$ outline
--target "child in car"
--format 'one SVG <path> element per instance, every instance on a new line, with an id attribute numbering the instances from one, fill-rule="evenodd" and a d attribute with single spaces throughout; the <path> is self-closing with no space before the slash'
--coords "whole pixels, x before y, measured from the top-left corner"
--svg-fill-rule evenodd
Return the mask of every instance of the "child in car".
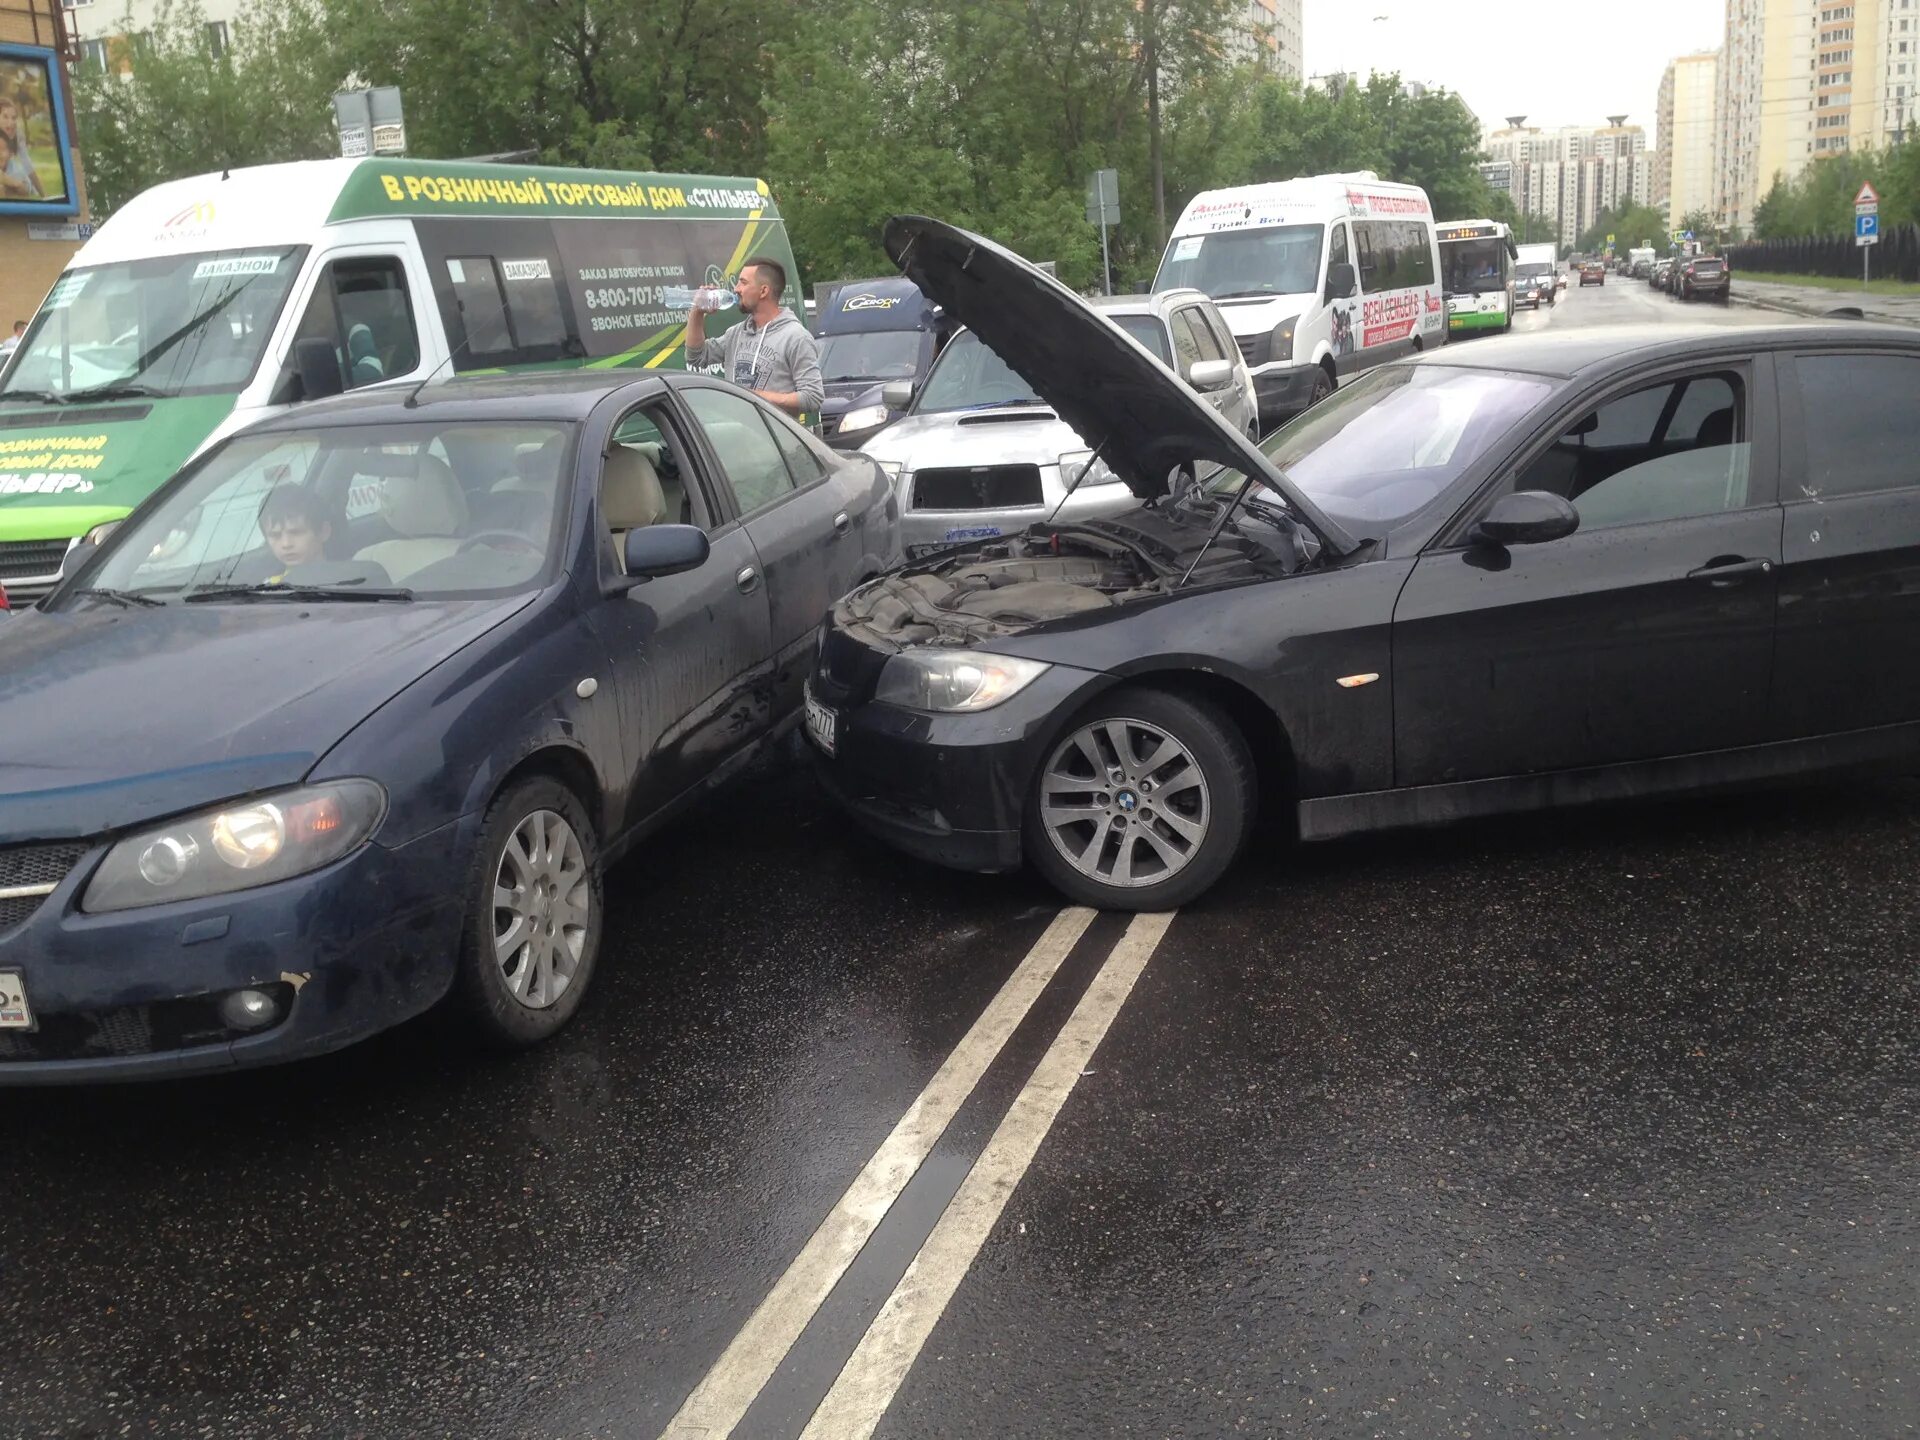
<path id="1" fill-rule="evenodd" d="M 269 578 L 268 583 L 285 583 L 287 572 L 296 566 L 328 559 L 327 547 L 335 532 L 328 510 L 318 495 L 304 484 L 290 483 L 277 486 L 269 492 L 259 514 L 258 521 L 262 534 L 281 570 Z"/>

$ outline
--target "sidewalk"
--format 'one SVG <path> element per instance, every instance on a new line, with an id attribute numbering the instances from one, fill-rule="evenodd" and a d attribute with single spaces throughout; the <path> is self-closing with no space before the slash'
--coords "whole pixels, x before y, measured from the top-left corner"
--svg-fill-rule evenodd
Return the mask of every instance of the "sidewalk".
<path id="1" fill-rule="evenodd" d="M 1920 295 L 1904 296 L 1870 294 L 1773 283 L 1736 270 L 1732 284 L 1733 303 L 1821 318 L 1840 307 L 1858 306 L 1867 320 L 1920 327 Z"/>

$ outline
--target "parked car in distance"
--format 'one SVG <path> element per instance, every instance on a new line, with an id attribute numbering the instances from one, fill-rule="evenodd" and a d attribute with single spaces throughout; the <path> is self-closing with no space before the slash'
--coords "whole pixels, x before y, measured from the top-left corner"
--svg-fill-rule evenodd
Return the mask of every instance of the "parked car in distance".
<path id="1" fill-rule="evenodd" d="M 1584 287 L 1590 284 L 1604 286 L 1607 272 L 1604 262 L 1598 261 L 1589 261 L 1581 266 L 1579 284 Z"/>
<path id="2" fill-rule="evenodd" d="M 1723 304 L 1729 303 L 1731 274 L 1729 265 L 1722 257 L 1701 255 L 1687 260 L 1679 266 L 1677 295 L 1685 303 L 1700 298 L 1714 299 Z"/>
<path id="3" fill-rule="evenodd" d="M 860 587 L 835 605 L 809 685 L 808 725 L 828 785 L 860 823 L 905 851 L 951 866 L 990 872 L 1028 863 L 1078 903 L 1158 911 L 1201 896 L 1244 848 L 1260 807 L 1290 818 L 1304 838 L 1761 781 L 1824 769 L 1920 767 L 1920 667 L 1903 663 L 1920 628 L 1920 488 L 1905 411 L 1920 382 L 1920 335 L 1869 325 L 1629 326 L 1515 335 L 1502 345 L 1457 347 L 1379 369 L 1254 445 L 1106 335 L 1085 307 L 1009 253 L 954 228 L 915 218 L 888 225 L 886 248 L 921 285 L 1037 378 L 1042 395 L 1079 429 L 1112 433 L 1109 461 L 1138 504 L 1094 523 L 1052 525 L 938 556 Z"/>
<path id="4" fill-rule="evenodd" d="M 1126 489 L 1092 450 L 1105 436 L 1078 431 L 1038 398 L 1032 380 L 1008 365 L 973 333 L 963 331 L 945 348 L 922 388 L 889 387 L 888 405 L 906 409 L 904 416 L 865 444 L 864 450 L 897 478 L 904 550 L 910 559 L 953 544 L 1013 533 L 1051 515 L 1088 519 L 1132 504 Z M 1250 435 L 1258 430 L 1258 407 L 1248 366 L 1213 301 L 1196 288 L 1139 296 L 1114 296 L 1089 302 L 1096 314 L 1138 344 L 1171 376 L 1177 374 L 1234 429 Z M 1061 354 L 1056 362 L 1071 367 L 1074 358 Z"/>
<path id="5" fill-rule="evenodd" d="M 464 380 L 317 400 L 220 442 L 166 484 L 100 545 L 70 553 L 67 576 L 36 610 L 8 620 L 0 676 L 0 967 L 18 992 L 0 1010 L 0 1085 L 157 1076 L 265 1064 L 340 1047 L 448 1000 L 481 1040 L 512 1047 L 549 1037 L 579 1008 L 600 957 L 603 867 L 797 723 L 819 617 L 837 595 L 898 559 L 891 484 L 872 460 L 837 453 L 747 392 L 704 376 L 614 371 Z"/>
<path id="6" fill-rule="evenodd" d="M 1670 258 L 1662 258 L 1653 262 L 1648 276 L 1650 286 L 1655 289 L 1665 289 L 1667 277 L 1673 263 Z"/>

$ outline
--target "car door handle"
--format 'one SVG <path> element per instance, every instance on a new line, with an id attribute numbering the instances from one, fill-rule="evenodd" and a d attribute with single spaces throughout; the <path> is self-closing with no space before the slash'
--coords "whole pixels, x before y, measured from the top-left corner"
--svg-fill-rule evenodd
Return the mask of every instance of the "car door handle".
<path id="1" fill-rule="evenodd" d="M 1739 557 L 1723 557 L 1689 572 L 1687 578 L 1719 586 L 1734 584 L 1745 579 L 1770 573 L 1773 566 L 1771 559 L 1761 558 L 1744 559 Z"/>
<path id="2" fill-rule="evenodd" d="M 760 579 L 759 572 L 751 565 L 740 570 L 736 577 L 736 585 L 742 594 L 750 594 L 757 588 Z"/>
<path id="3" fill-rule="evenodd" d="M 851 522 L 850 515 L 843 510 L 835 515 L 832 522 L 835 530 L 838 534 L 844 535 L 850 530 Z"/>

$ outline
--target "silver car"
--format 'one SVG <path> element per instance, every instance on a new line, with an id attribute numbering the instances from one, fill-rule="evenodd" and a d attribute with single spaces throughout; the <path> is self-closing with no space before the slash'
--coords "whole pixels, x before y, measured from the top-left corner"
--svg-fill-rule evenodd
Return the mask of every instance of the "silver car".
<path id="1" fill-rule="evenodd" d="M 888 387 L 888 407 L 905 407 L 908 412 L 861 447 L 893 476 L 901 500 L 903 544 L 910 559 L 945 546 L 1019 531 L 1056 513 L 1064 522 L 1115 513 L 1138 502 L 1093 452 L 1100 438 L 1080 436 L 1034 395 L 1032 386 L 967 330 L 951 341 L 916 394 L 905 384 Z M 1151 295 L 1098 298 L 1087 303 L 1180 377 L 1243 433 L 1258 435 L 1257 400 L 1251 376 L 1223 318 L 1202 291 L 1184 288 Z"/>

